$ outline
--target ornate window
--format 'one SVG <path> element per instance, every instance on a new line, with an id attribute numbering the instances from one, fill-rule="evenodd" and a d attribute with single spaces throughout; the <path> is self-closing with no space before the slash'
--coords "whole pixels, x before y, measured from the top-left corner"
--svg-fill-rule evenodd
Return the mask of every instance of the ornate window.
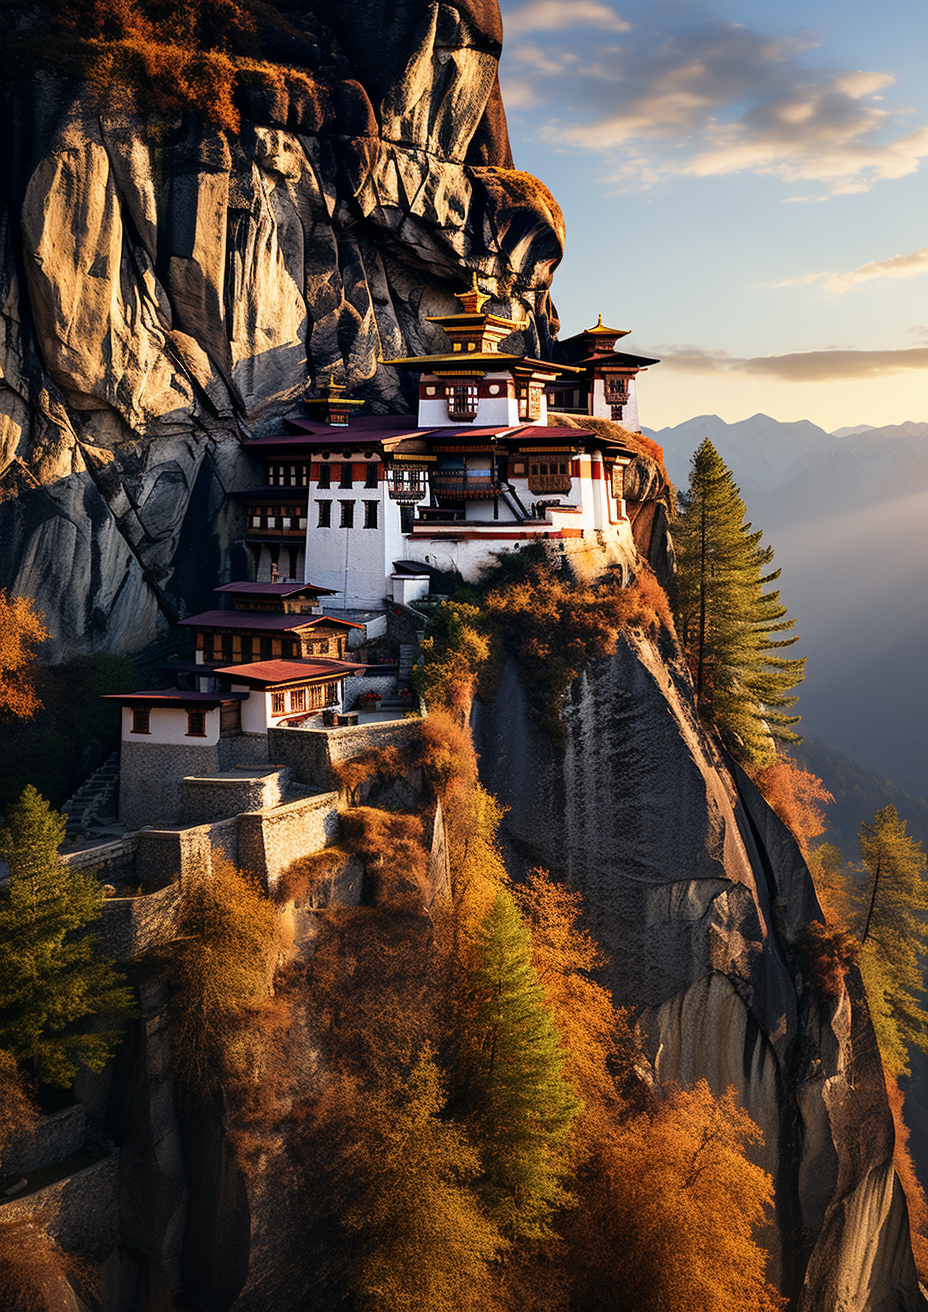
<path id="1" fill-rule="evenodd" d="M 521 420 L 530 420 L 539 418 L 541 413 L 542 383 L 520 383 L 518 388 L 519 416 Z"/>
<path id="2" fill-rule="evenodd" d="M 286 694 L 283 692 L 276 692 L 271 695 L 272 708 L 272 715 L 279 716 L 286 714 Z"/>
<path id="3" fill-rule="evenodd" d="M 291 712 L 300 712 L 306 710 L 307 691 L 306 688 L 293 689 L 290 693 L 290 708 Z"/>
<path id="4" fill-rule="evenodd" d="M 477 384 L 467 384 L 449 386 L 446 391 L 449 417 L 455 420 L 472 421 L 477 414 L 479 393 Z"/>

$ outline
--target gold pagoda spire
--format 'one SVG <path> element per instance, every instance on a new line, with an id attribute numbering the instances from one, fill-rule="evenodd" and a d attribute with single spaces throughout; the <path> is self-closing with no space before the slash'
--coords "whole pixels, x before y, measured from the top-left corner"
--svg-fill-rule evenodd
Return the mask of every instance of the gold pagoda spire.
<path id="1" fill-rule="evenodd" d="M 491 295 L 482 291 L 478 284 L 478 273 L 475 269 L 472 274 L 472 283 L 470 288 L 462 293 L 455 293 L 455 297 L 462 301 L 462 312 L 470 314 L 481 314 L 485 304 L 492 299 Z"/>

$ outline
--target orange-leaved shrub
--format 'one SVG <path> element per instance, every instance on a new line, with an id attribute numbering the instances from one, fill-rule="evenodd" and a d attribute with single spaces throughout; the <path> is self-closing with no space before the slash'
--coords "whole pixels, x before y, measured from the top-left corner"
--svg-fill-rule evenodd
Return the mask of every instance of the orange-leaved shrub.
<path id="1" fill-rule="evenodd" d="M 341 842 L 347 850 L 359 856 L 365 862 L 365 877 L 370 887 L 369 900 L 396 909 L 418 914 L 428 905 L 430 898 L 427 875 L 427 855 L 423 842 L 423 822 L 420 816 L 368 807 L 353 807 L 341 814 Z"/>
<path id="2" fill-rule="evenodd" d="M 185 877 L 180 887 L 175 934 L 164 948 L 166 973 L 171 989 L 171 1047 L 175 1080 L 183 1090 L 199 1094 L 212 1093 L 239 1074 L 234 1060 L 242 1029 L 246 1028 L 253 1012 L 270 998 L 273 974 L 286 948 L 280 916 L 255 880 L 235 868 L 231 862 L 220 856 L 213 859 L 211 870 Z"/>
<path id="3" fill-rule="evenodd" d="M 48 1218 L 39 1214 L 10 1220 L 0 1219 L 0 1288 L 4 1312 L 52 1312 L 59 1307 L 76 1306 L 68 1277 L 75 1268 L 75 1261 L 62 1250 L 45 1228 Z"/>
<path id="4" fill-rule="evenodd" d="M 407 765 L 403 752 L 394 745 L 387 745 L 381 748 L 370 748 L 358 754 L 333 763 L 332 772 L 345 789 L 352 804 L 357 800 L 359 791 L 363 784 L 376 780 L 387 781 L 398 778 L 404 773 Z"/>
<path id="5" fill-rule="evenodd" d="M 271 7 L 245 0 L 37 0 L 38 23 L 8 34 L 0 66 L 10 76 L 24 76 L 39 68 L 86 80 L 95 90 L 102 113 L 138 111 L 167 119 L 179 113 L 193 113 L 232 133 L 240 131 L 239 92 L 248 86 L 299 96 L 305 125 L 315 117 L 319 125 L 334 118 L 331 92 L 323 80 L 299 67 L 283 67 L 275 62 L 281 28 L 298 59 L 301 34 Z"/>
<path id="6" fill-rule="evenodd" d="M 860 942 L 842 923 L 811 921 L 804 929 L 797 943 L 799 961 L 804 974 L 812 985 L 828 997 L 836 998 L 841 995 L 848 972 L 858 961 L 860 953 Z"/>
<path id="7" fill-rule="evenodd" d="M 822 806 L 833 802 L 834 798 L 821 779 L 812 773 L 802 769 L 794 760 L 780 753 L 771 764 L 751 774 L 752 780 L 767 802 L 795 837 L 805 857 L 809 855 L 810 841 L 825 830 L 825 818 Z"/>
<path id="8" fill-rule="evenodd" d="M 24 719 L 31 718 L 42 705 L 36 691 L 36 676 L 35 651 L 49 637 L 41 618 L 30 600 L 21 596 L 12 596 L 0 589 L 0 720 L 15 718 Z"/>
<path id="9" fill-rule="evenodd" d="M 564 737 L 560 703 L 569 685 L 580 676 L 592 659 L 613 654 L 621 631 L 633 629 L 657 636 L 661 630 L 674 631 L 667 595 L 646 568 L 632 585 L 624 588 L 611 579 L 583 586 L 561 576 L 548 562 L 529 565 L 524 578 L 490 591 L 484 601 L 485 621 L 504 650 L 515 657 L 532 717 L 557 741 Z"/>
<path id="10" fill-rule="evenodd" d="M 273 890 L 273 898 L 276 903 L 283 905 L 291 902 L 300 903 L 349 859 L 349 853 L 337 846 L 331 846 L 304 855 L 294 860 L 280 875 Z"/>
<path id="11" fill-rule="evenodd" d="M 885 1078 L 886 1090 L 895 1130 L 895 1141 L 893 1158 L 895 1169 L 906 1197 L 913 1254 L 920 1279 L 924 1285 L 928 1279 L 928 1198 L 918 1176 L 909 1146 L 910 1130 L 904 1119 L 904 1096 L 897 1079 L 886 1073 Z"/>

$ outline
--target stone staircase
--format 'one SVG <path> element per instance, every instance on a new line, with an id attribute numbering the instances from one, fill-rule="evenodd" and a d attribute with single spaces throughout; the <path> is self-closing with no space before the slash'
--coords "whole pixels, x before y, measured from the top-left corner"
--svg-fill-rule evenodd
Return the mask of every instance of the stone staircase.
<path id="1" fill-rule="evenodd" d="M 413 689 L 413 671 L 418 658 L 419 649 L 417 643 L 401 643 L 399 649 L 399 657 L 397 679 L 397 696 L 393 698 L 384 698 L 380 705 L 380 710 L 387 710 L 408 709 L 408 703 L 399 699 L 398 694 L 401 689 Z"/>
<path id="2" fill-rule="evenodd" d="M 117 814 L 118 780 L 118 752 L 114 752 L 90 777 L 61 809 L 67 818 L 66 833 L 72 836 L 82 835 L 93 826 L 103 826 L 115 823 Z"/>

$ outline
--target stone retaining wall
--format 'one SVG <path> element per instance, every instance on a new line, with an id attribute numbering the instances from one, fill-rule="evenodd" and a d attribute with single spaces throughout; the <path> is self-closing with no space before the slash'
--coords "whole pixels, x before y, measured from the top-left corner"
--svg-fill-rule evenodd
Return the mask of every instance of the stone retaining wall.
<path id="1" fill-rule="evenodd" d="M 297 858 L 320 850 L 334 840 L 338 827 L 338 794 L 334 791 L 279 806 L 270 811 L 260 811 L 242 814 L 238 818 L 238 857 L 240 866 L 257 874 L 269 889 L 273 889 L 282 872 Z"/>
<path id="2" fill-rule="evenodd" d="M 41 1118 L 34 1134 L 15 1138 L 4 1152 L 0 1161 L 0 1176 L 18 1176 L 49 1166 L 74 1154 L 83 1146 L 86 1136 L 86 1117 L 84 1107 L 78 1103 L 55 1113 Z"/>
<path id="3" fill-rule="evenodd" d="M 131 878 L 134 873 L 138 842 L 138 835 L 134 833 L 108 843 L 104 843 L 61 855 L 62 864 L 72 869 L 93 871 L 102 882 Z"/>
<path id="4" fill-rule="evenodd" d="M 349 727 L 314 730 L 271 728 L 268 734 L 269 752 L 272 759 L 289 767 L 297 781 L 310 786 L 328 790 L 341 788 L 332 770 L 333 763 L 357 756 L 370 749 L 407 745 L 417 733 L 419 721 L 404 719 Z"/>
<path id="5" fill-rule="evenodd" d="M 181 817 L 184 824 L 198 825 L 209 823 L 256 810 L 265 810 L 279 805 L 289 780 L 289 771 L 277 770 L 260 777 L 249 776 L 212 778 L 208 776 L 188 776 L 181 781 Z"/>
<path id="6" fill-rule="evenodd" d="M 131 897 L 114 897 L 104 901 L 98 926 L 104 952 L 120 963 L 136 957 L 163 942 L 173 934 L 179 885 L 175 883 L 155 892 Z"/>
<path id="7" fill-rule="evenodd" d="M 66 1250 L 105 1250 L 116 1243 L 119 1219 L 118 1212 L 118 1175 L 119 1153 L 116 1149 L 111 1154 L 97 1162 L 27 1195 L 0 1202 L 0 1221 L 27 1219 L 38 1214 L 54 1239 Z"/>

